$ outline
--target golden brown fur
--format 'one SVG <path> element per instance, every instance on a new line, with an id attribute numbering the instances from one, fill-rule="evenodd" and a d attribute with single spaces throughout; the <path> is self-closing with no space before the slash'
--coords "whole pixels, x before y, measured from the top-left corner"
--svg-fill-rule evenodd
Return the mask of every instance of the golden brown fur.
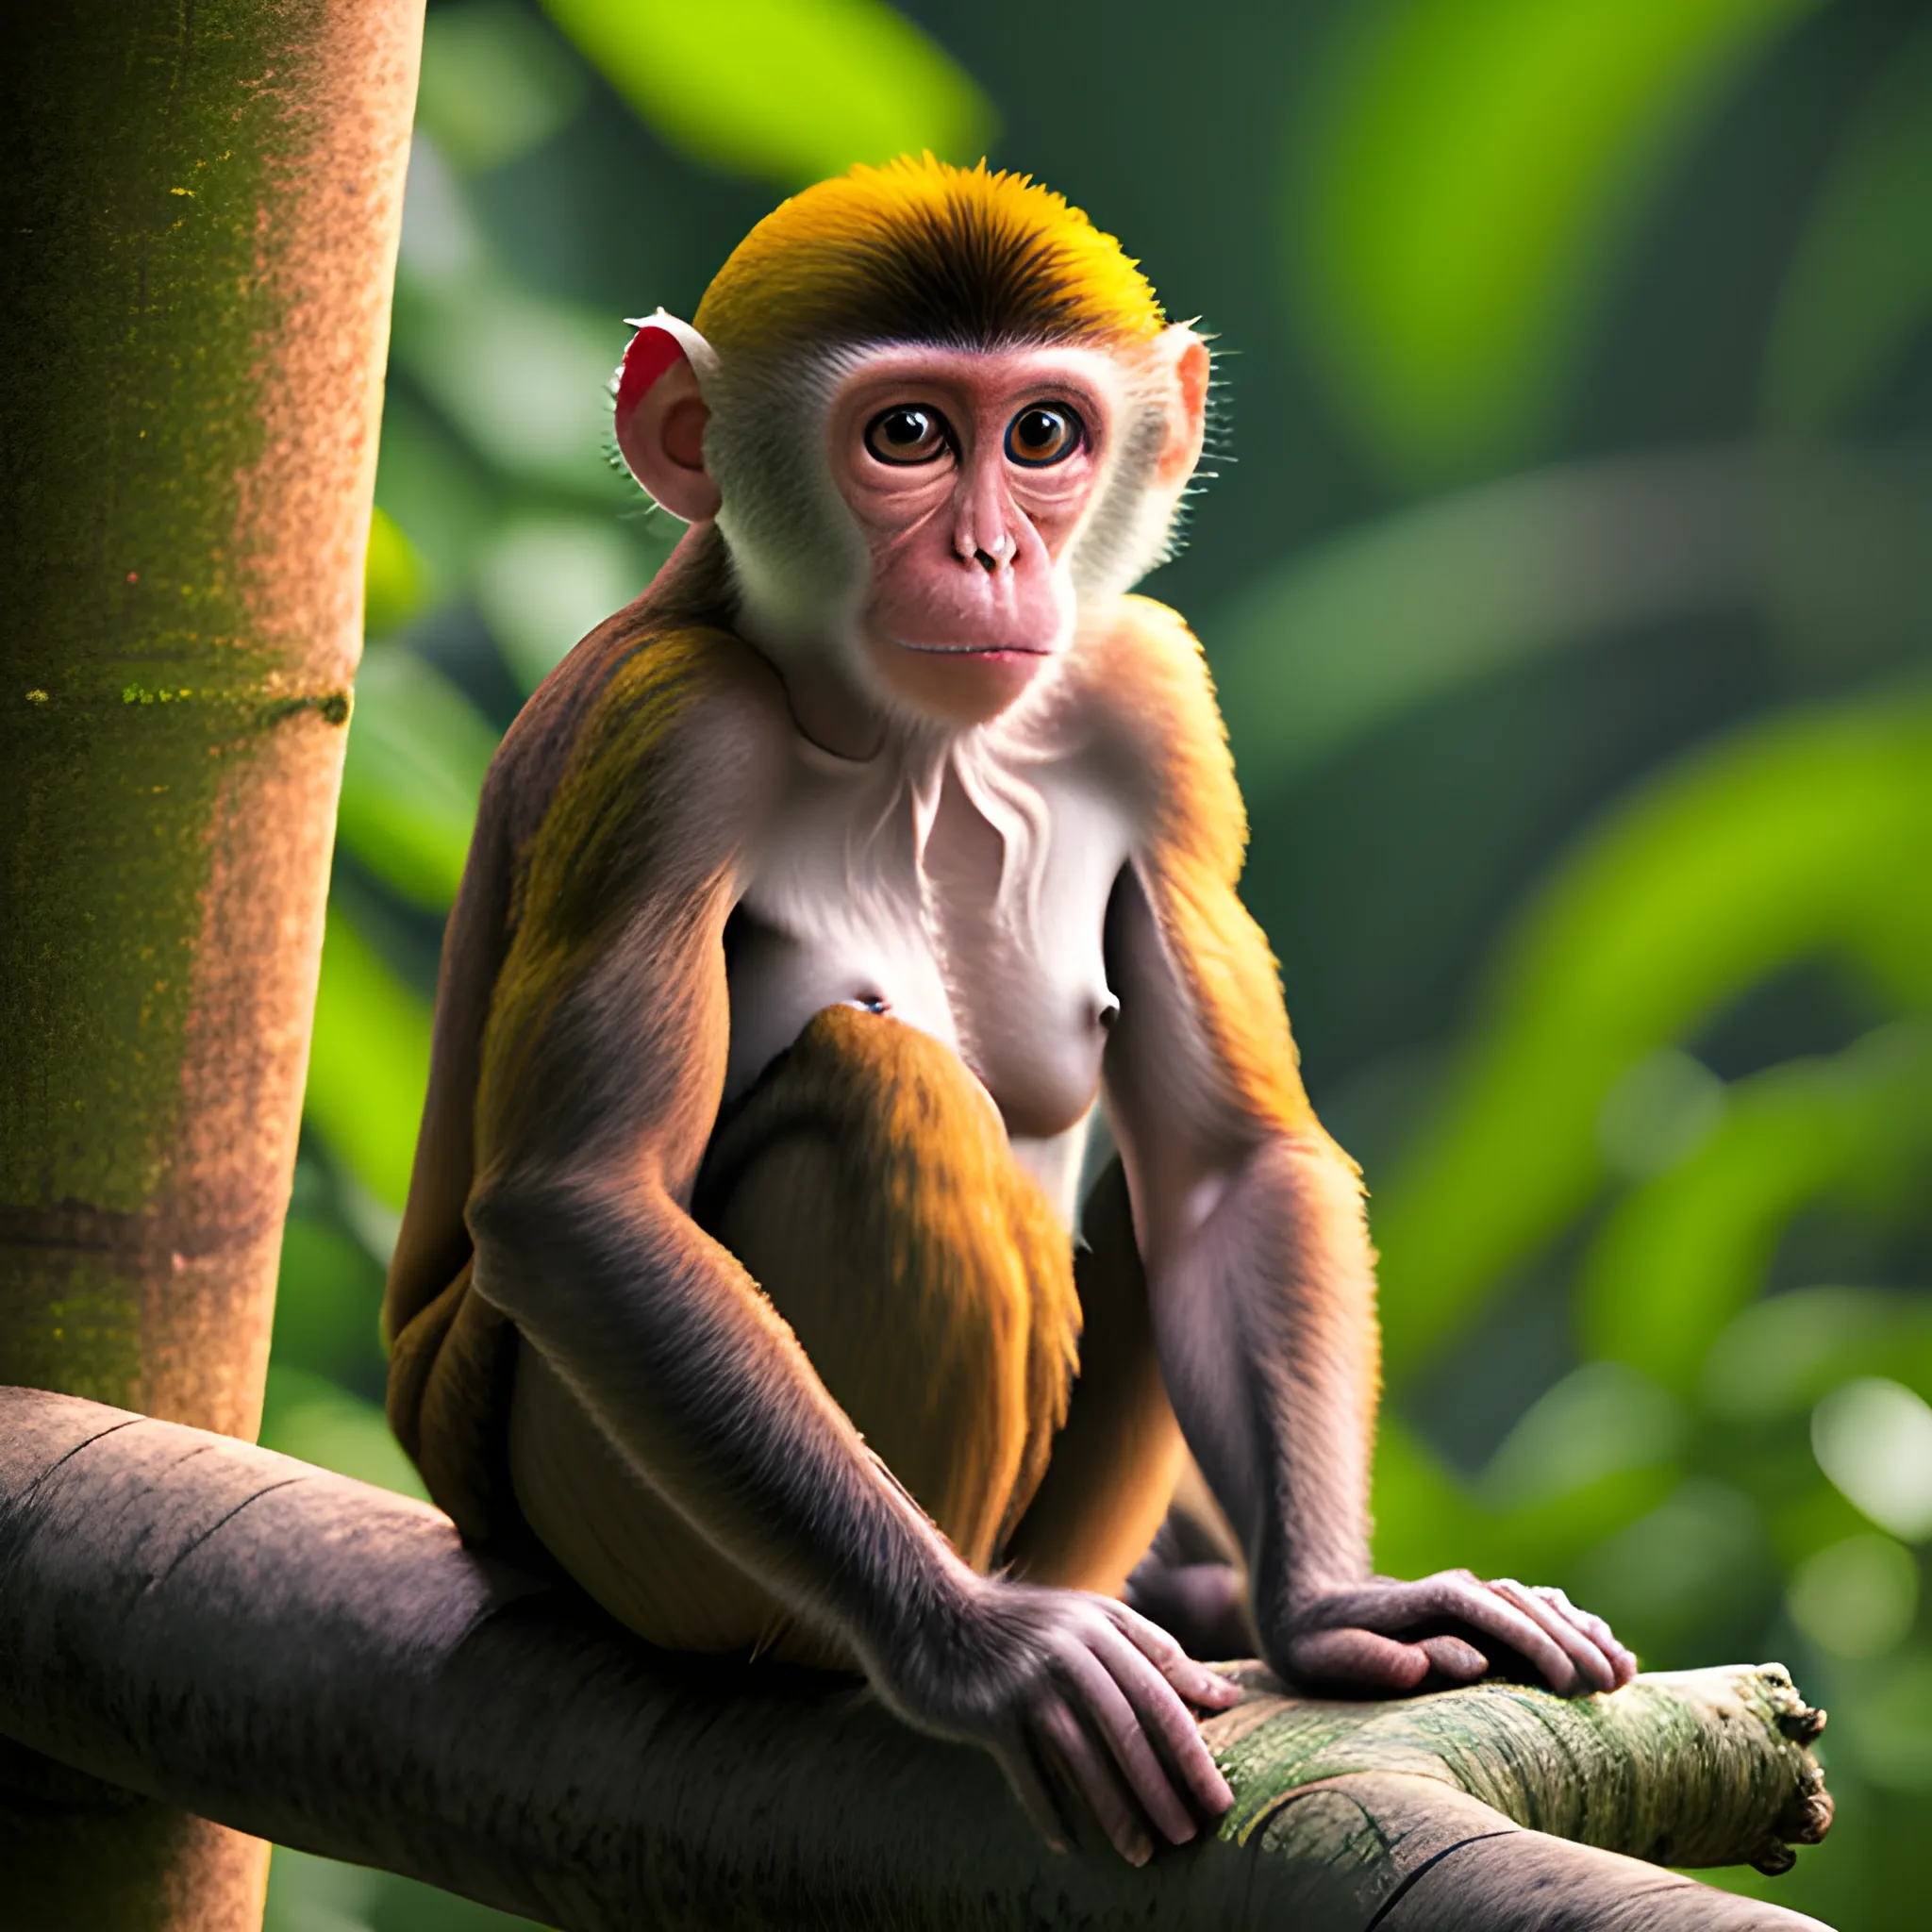
<path id="1" fill-rule="evenodd" d="M 430 1086 L 404 1222 L 390 1271 L 383 1323 L 392 1346 L 389 1418 L 436 1497 L 468 1534 L 479 1539 L 521 1527 L 508 1489 L 507 1424 L 516 1338 L 486 1300 L 472 1293 L 474 1245 L 465 1216 L 478 1177 L 513 1148 L 520 1153 L 541 1120 L 546 1079 L 563 1072 L 572 1042 L 545 1035 L 555 1006 L 597 962 L 641 906 L 675 908 L 648 955 L 671 998 L 689 941 L 683 922 L 702 918 L 708 901 L 722 926 L 724 876 L 694 852 L 695 875 L 666 850 L 655 808 L 684 779 L 721 787 L 746 774 L 703 758 L 707 734 L 692 727 L 687 746 L 672 741 L 704 706 L 742 719 L 758 708 L 745 694 L 762 682 L 765 712 L 783 706 L 770 673 L 737 641 L 693 625 L 686 612 L 717 599 L 719 564 L 716 543 L 688 547 L 651 592 L 578 645 L 512 725 L 493 763 L 445 947 L 436 1014 Z M 709 1124 L 687 1124 L 686 1191 Z M 708 1031 L 722 1052 L 724 1014 L 693 1010 L 679 1016 Z M 721 822 L 757 795 L 748 780 L 740 801 L 717 798 Z M 666 879 L 641 889 L 639 868 L 664 865 Z M 729 832 L 717 844 L 728 860 Z"/>
<path id="2" fill-rule="evenodd" d="M 1080 1325 L 1069 1241 L 1037 1186 L 1013 1161 L 992 1106 L 950 1051 L 895 1021 L 846 1008 L 824 1010 L 718 1130 L 694 1201 L 698 1220 L 750 1269 L 853 1424 L 969 1563 L 987 1571 L 1039 1485 L 1073 1380 Z M 614 1614 L 658 1644 L 687 1650 L 769 1650 L 805 1661 L 852 1663 L 720 1556 L 630 1470 L 568 1392 L 530 1358 L 519 1374 L 518 1497 L 564 1566 Z"/>
<path id="3" fill-rule="evenodd" d="M 728 907 L 730 851 L 681 851 L 671 802 L 700 779 L 709 799 L 722 786 L 702 741 L 735 735 L 768 673 L 723 628 L 691 621 L 674 582 L 580 646 L 506 741 L 477 836 L 478 857 L 509 843 L 508 891 L 484 899 L 489 874 L 474 863 L 458 912 L 441 998 L 430 1108 L 389 1294 L 391 1420 L 439 1501 L 472 1536 L 527 1547 L 507 1449 L 518 1353 L 515 1327 L 475 1292 L 458 1162 L 474 1117 L 478 1178 L 542 1133 L 558 1080 L 577 1089 L 571 1123 L 595 1135 L 594 1082 L 575 1076 L 569 996 L 591 991 L 601 957 L 639 942 L 626 980 L 651 975 L 650 1005 L 689 1027 L 695 1052 L 638 1041 L 641 1085 L 679 1073 L 670 1111 L 685 1154 L 670 1179 L 759 1297 L 779 1314 L 868 1442 L 977 1569 L 1008 1557 L 1030 1578 L 1117 1593 L 1160 1522 L 1183 1452 L 1159 1372 L 1120 1170 L 1095 1191 L 1074 1300 L 1073 1247 L 1032 1181 L 1013 1163 L 993 1103 L 949 1053 L 904 1027 L 857 1012 L 827 1012 L 713 1136 L 697 1090 L 722 1041 L 704 992 L 679 968 L 692 943 L 715 949 Z M 1196 871 L 1190 896 L 1165 893 L 1199 921 L 1222 923 L 1220 973 L 1273 969 L 1232 893 L 1241 841 L 1216 837 L 1216 819 L 1237 796 L 1199 651 L 1170 612 L 1132 599 L 1113 631 L 1090 639 L 1072 675 L 1149 790 L 1148 870 L 1159 891 L 1171 853 Z M 609 1606 L 658 1641 L 707 1649 L 760 1645 L 775 1626 L 770 1595 L 737 1585 L 693 1595 L 678 1582 L 658 1621 L 633 1594 Z M 1180 753 L 1204 811 L 1175 798 L 1144 734 L 1161 711 L 1201 734 Z M 943 1397 L 907 1370 L 976 1328 L 983 1360 Z M 673 1507 L 658 1502 L 659 1533 L 628 1524 L 668 1575 L 690 1576 L 695 1545 Z M 1271 1030 L 1266 1005 L 1223 1008 L 1217 1029 L 1230 1037 Z M 636 1491 L 615 1450 L 586 1490 Z M 1028 1337 L 1024 1350 L 987 1346 L 1001 1323 Z M 883 1350 L 871 1374 L 851 1357 L 869 1341 Z M 622 1134 L 627 1108 L 614 1092 L 606 1131 Z M 564 1411 L 555 1386 L 540 1397 L 556 1426 Z M 578 1549 L 564 1559 L 581 1581 L 593 1559 Z M 475 982 L 493 967 L 486 1008 Z M 688 1150 L 708 1145 L 701 1178 Z M 892 1051 L 856 1049 L 883 1036 Z"/>
<path id="4" fill-rule="evenodd" d="M 1378 1346 L 1359 1177 L 1308 1108 L 1270 951 L 1236 895 L 1246 825 L 1204 661 L 1178 617 L 1121 592 L 1164 551 L 1204 435 L 1208 352 L 1083 217 L 1026 185 L 918 166 L 810 190 L 757 231 L 705 313 L 720 342 L 663 315 L 641 329 L 618 391 L 617 441 L 634 475 L 693 528 L 648 595 L 578 646 L 517 721 L 492 767 L 445 954 L 425 1121 L 386 1306 L 396 1431 L 465 1533 L 525 1552 L 541 1542 L 608 1607 L 659 1643 L 854 1664 L 908 1721 L 990 1750 L 1043 1829 L 1059 1832 L 1058 1776 L 1137 1862 L 1233 1802 L 1188 1714 L 1234 1693 L 1116 1596 L 1162 1517 L 1188 1446 L 1246 1557 L 1254 1636 L 1284 1674 L 1392 1691 L 1474 1676 L 1512 1647 L 1557 1689 L 1613 1686 L 1635 1667 L 1600 1623 L 1550 1596 L 1455 1573 L 1411 1584 L 1373 1575 L 1366 1517 Z M 1080 1142 L 1097 1088 L 1122 1157 L 1095 1191 L 1079 1257 L 1068 1234 Z M 1029 424 L 1058 440 L 1037 462 L 1014 438 Z"/>

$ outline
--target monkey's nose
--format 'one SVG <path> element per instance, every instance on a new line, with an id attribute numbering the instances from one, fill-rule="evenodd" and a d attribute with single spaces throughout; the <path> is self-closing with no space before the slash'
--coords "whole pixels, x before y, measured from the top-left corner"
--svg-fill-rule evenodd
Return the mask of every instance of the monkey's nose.
<path id="1" fill-rule="evenodd" d="M 960 531 L 956 539 L 956 552 L 963 562 L 975 563 L 991 575 L 1014 559 L 1018 550 L 1018 542 L 1009 532 L 1004 531 L 983 541 L 971 528 Z"/>

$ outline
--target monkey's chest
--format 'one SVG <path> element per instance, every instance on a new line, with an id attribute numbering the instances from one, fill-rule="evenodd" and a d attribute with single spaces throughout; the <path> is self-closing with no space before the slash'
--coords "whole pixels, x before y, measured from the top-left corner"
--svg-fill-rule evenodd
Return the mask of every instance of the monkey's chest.
<path id="1" fill-rule="evenodd" d="M 1107 983 L 1102 940 L 1108 896 L 1126 857 L 1126 833 L 1106 802 L 1054 775 L 1034 776 L 1017 806 L 974 798 L 950 773 L 926 809 L 848 779 L 800 783 L 726 932 L 732 1026 L 725 1099 L 741 1094 L 824 1007 L 848 1003 L 888 1012 L 954 1048 L 998 1105 L 1017 1149 L 1075 1139 L 1096 1098 L 1105 1039 L 1116 1004 Z"/>

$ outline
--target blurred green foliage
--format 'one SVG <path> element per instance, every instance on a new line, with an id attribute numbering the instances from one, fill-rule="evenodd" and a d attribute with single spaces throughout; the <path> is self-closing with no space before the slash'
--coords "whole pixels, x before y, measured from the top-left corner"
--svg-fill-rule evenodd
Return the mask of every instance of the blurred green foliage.
<path id="1" fill-rule="evenodd" d="M 1522 447 L 1546 408 L 1596 282 L 1678 141 L 1751 54 L 1818 0 L 1690 0 L 1621 6 L 1577 0 L 1377 0 L 1356 9 L 1315 70 L 1310 144 L 1293 151 L 1288 191 L 1301 211 L 1297 281 L 1343 395 L 1396 473 L 1433 477 Z"/>
<path id="2" fill-rule="evenodd" d="M 459 882 L 484 775 L 495 747 L 495 732 L 447 677 L 407 650 L 373 645 L 366 651 L 357 683 L 354 724 L 344 769 L 338 822 L 338 840 L 401 897 L 439 915 L 452 904 Z"/>
<path id="3" fill-rule="evenodd" d="M 426 1089 L 429 1058 L 429 1001 L 422 991 L 408 984 L 345 910 L 332 907 L 325 927 L 305 1108 L 305 1127 L 311 1129 L 345 1172 L 346 1180 L 398 1215 L 406 1199 L 416 1131 Z"/>
<path id="4" fill-rule="evenodd" d="M 1376 1474 L 1378 1560 L 1403 1574 L 1452 1563 L 1559 1582 L 1612 1618 L 1653 1666 L 1779 1655 L 1834 1716 L 1824 1745 L 1840 1810 L 1832 1839 L 1782 1881 L 1720 1874 L 1858 1932 L 1919 1924 L 1916 1841 L 1932 1824 L 1932 1635 L 1923 1607 L 1932 1513 L 1932 26 L 1896 0 L 1201 0 L 1183 20 L 1153 2 L 745 0 L 702 8 L 574 0 L 448 0 L 430 11 L 369 565 L 369 636 L 351 733 L 298 1178 L 284 1246 L 265 1441 L 404 1491 L 416 1484 L 384 1429 L 377 1307 L 422 1106 L 438 949 L 491 748 L 523 700 L 579 634 L 642 590 L 676 534 L 611 467 L 606 388 L 632 313 L 692 309 L 712 269 L 779 193 L 849 162 L 927 146 L 1036 171 L 1129 241 L 1177 313 L 1207 315 L 1231 388 L 1229 447 L 1184 556 L 1151 586 L 1197 623 L 1221 682 L 1256 836 L 1246 892 L 1279 951 L 1316 1101 L 1367 1169 L 1383 1263 L 1389 1390 Z M 282 1854 L 270 1901 L 275 1932 L 418 1932 L 503 1922 L 424 1888 Z"/>
<path id="5" fill-rule="evenodd" d="M 1768 418 L 1776 428 L 1802 433 L 1829 431 L 1869 403 L 1910 355 L 1932 313 L 1932 225 L 1924 217 L 1932 202 L 1932 25 L 1926 25 L 1861 109 L 1820 189 L 1782 293 L 1767 346 L 1764 402 Z"/>
<path id="6" fill-rule="evenodd" d="M 983 152 L 994 121 L 990 107 L 972 79 L 915 26 L 880 0 L 710 0 L 701 8 L 664 0 L 545 0 L 551 17 L 660 134 L 698 160 L 790 186 L 801 186 L 859 162 L 876 164 L 901 154 L 931 150 L 944 158 L 971 163 Z"/>
<path id="7" fill-rule="evenodd" d="M 1376 1217 L 1391 1370 L 1398 1375 L 1514 1264 L 1575 1220 L 1600 1191 L 1621 1144 L 1639 1169 L 1698 1158 L 1698 1132 L 1686 1144 L 1675 1117 L 1690 1101 L 1666 1084 L 1647 1102 L 1619 1086 L 1756 985 L 1790 963 L 1840 952 L 1899 995 L 1932 997 L 1932 892 L 1898 889 L 1904 880 L 1932 880 L 1932 711 L 1892 699 L 1804 711 L 1757 724 L 1661 774 L 1583 845 L 1523 914 L 1499 960 L 1463 1066 L 1384 1193 Z M 1645 1314 L 1687 1292 L 1715 1292 L 1705 1255 L 1686 1261 L 1662 1296 L 1640 1287 Z M 1787 1077 L 1781 1091 L 1802 1117 L 1801 1142 L 1835 1124 L 1816 1082 L 1801 1091 Z M 1762 1183 L 1775 1134 L 1760 1134 L 1744 1159 Z M 1706 1174 L 1689 1220 L 1723 1212 Z M 1762 1074 L 1744 1099 L 1745 1119 L 1764 1120 Z M 1629 1121 L 1607 1135 L 1606 1112 L 1622 1098 Z"/>

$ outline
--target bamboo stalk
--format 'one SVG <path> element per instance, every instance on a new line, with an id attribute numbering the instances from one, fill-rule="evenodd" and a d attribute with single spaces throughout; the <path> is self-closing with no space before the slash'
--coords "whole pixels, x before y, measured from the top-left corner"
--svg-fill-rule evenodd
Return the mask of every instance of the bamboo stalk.
<path id="1" fill-rule="evenodd" d="M 64 0 L 6 8 L 0 23 L 0 1376 L 103 1398 L 249 1436 L 258 1422 L 280 1230 L 291 1175 L 349 691 L 360 646 L 361 581 L 423 0 Z M 124 1803 L 92 1807 L 22 1757 L 0 1770 L 0 1855 L 9 1924 L 239 1932 L 259 1922 L 266 1851 L 192 1819 Z"/>

